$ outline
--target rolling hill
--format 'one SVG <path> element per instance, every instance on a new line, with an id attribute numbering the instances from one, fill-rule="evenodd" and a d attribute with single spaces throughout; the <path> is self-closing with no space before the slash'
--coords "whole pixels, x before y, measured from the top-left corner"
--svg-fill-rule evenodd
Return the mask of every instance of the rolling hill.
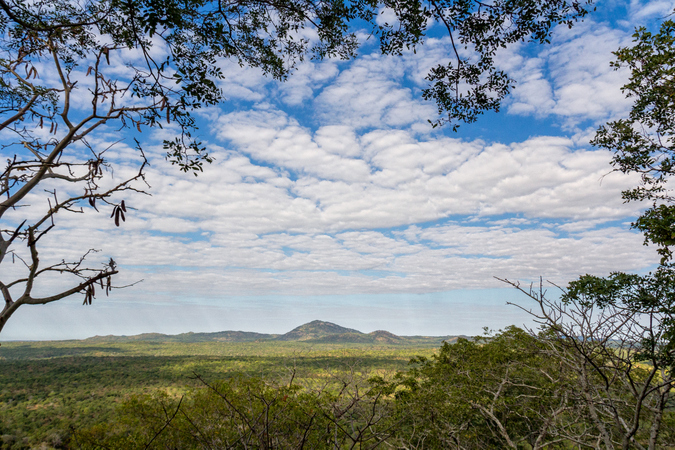
<path id="1" fill-rule="evenodd" d="M 316 320 L 311 322 L 301 325 L 282 335 L 239 331 L 225 331 L 209 333 L 195 333 L 191 332 L 174 335 L 169 335 L 157 333 L 147 333 L 131 336 L 96 336 L 86 339 L 87 342 L 178 342 L 186 343 L 209 342 L 261 342 L 280 341 L 291 342 L 349 344 L 355 343 L 389 345 L 405 345 L 424 344 L 439 345 L 444 341 L 453 342 L 458 336 L 398 336 L 385 330 L 379 330 L 369 333 L 364 333 L 360 331 L 340 326 L 330 322 Z"/>

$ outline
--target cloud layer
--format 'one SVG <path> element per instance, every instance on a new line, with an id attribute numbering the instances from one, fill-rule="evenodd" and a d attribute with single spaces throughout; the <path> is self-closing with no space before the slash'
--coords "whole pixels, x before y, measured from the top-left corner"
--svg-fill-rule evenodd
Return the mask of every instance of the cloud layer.
<path id="1" fill-rule="evenodd" d="M 125 197 L 131 209 L 123 226 L 115 228 L 104 211 L 59 216 L 56 227 L 43 241 L 42 258 L 44 262 L 76 258 L 89 248 L 103 250 L 90 256 L 94 265 L 114 256 L 123 271 L 119 283 L 145 282 L 115 293 L 115 297 L 158 306 L 168 301 L 172 306 L 250 296 L 309 296 L 407 295 L 502 287 L 494 276 L 531 281 L 543 276 L 560 285 L 584 273 L 605 275 L 614 270 L 645 271 L 657 261 L 653 249 L 642 246 L 642 237 L 627 226 L 639 212 L 640 205 L 623 203 L 620 192 L 639 181 L 611 171 L 609 152 L 589 148 L 588 139 L 596 125 L 625 113 L 630 106 L 619 90 L 627 73 L 610 69 L 611 51 L 630 43 L 630 26 L 588 21 L 570 30 L 560 30 L 549 47 L 517 46 L 499 55 L 498 63 L 518 80 L 517 88 L 506 104 L 506 114 L 521 118 L 530 138 L 495 141 L 488 132 L 482 136 L 431 130 L 426 119 L 434 119 L 435 107 L 419 98 L 427 68 L 447 54 L 449 42 L 439 37 L 417 51 L 398 58 L 369 53 L 353 62 L 304 62 L 287 84 L 272 83 L 256 71 L 223 62 L 228 104 L 201 112 L 203 137 L 215 159 L 198 178 L 179 172 L 162 159 L 160 141 L 170 130 L 157 131 L 144 145 L 151 158 L 147 174 L 150 196 L 136 194 Z M 136 172 L 139 162 L 134 150 L 122 142 L 107 153 L 114 167 L 109 184 Z M 37 191 L 25 199 L 31 207 L 14 211 L 8 220 L 17 223 L 45 207 L 45 197 Z M 633 1 L 627 23 L 669 8 L 663 1 L 639 6 Z M 66 283 L 57 276 L 37 288 L 46 293 Z M 98 136 L 94 145 L 107 146 L 118 137 L 114 133 Z M 18 263 L 2 269 L 19 275 L 23 267 Z M 537 123 L 555 128 L 556 133 L 540 133 Z M 68 188 L 54 183 L 43 186 L 67 192 Z M 488 127 L 503 127 L 497 120 Z"/>

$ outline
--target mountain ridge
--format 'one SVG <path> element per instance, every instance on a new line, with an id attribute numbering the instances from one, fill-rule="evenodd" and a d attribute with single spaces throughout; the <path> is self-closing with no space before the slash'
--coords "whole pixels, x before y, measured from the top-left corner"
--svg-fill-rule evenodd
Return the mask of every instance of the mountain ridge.
<path id="1" fill-rule="evenodd" d="M 439 345 L 444 341 L 451 342 L 462 336 L 449 335 L 445 336 L 399 336 L 384 330 L 377 330 L 370 333 L 364 333 L 358 330 L 347 328 L 327 321 L 315 320 L 299 326 L 284 334 L 270 334 L 232 330 L 206 333 L 202 332 L 197 333 L 191 332 L 172 335 L 157 333 L 145 333 L 129 336 L 121 335 L 94 336 L 83 340 L 89 342 L 177 342 L 186 343 L 209 342 L 268 342 L 272 341 L 314 343 L 353 344 L 409 345 L 414 343 Z"/>

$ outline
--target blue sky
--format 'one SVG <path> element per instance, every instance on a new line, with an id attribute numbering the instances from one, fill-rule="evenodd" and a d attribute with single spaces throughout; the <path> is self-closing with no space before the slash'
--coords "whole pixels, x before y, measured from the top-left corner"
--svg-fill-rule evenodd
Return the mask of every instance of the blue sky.
<path id="1" fill-rule="evenodd" d="M 642 237 L 628 227 L 642 206 L 622 203 L 620 191 L 637 183 L 635 178 L 611 172 L 610 154 L 587 144 L 600 124 L 625 115 L 631 106 L 619 91 L 628 73 L 611 69 L 612 51 L 629 44 L 635 26 L 654 27 L 675 8 L 671 1 L 597 2 L 598 11 L 572 29 L 556 28 L 550 46 L 519 45 L 500 52 L 496 62 L 518 82 L 499 114 L 489 114 L 454 133 L 450 128 L 432 129 L 426 120 L 435 118 L 435 106 L 420 97 L 430 65 L 449 56 L 449 40 L 440 34 L 414 53 L 384 58 L 368 41 L 355 61 L 304 62 L 284 84 L 267 79 L 259 71 L 223 61 L 225 103 L 200 112 L 201 138 L 216 159 L 199 177 L 181 173 L 162 159 L 161 140 L 171 135 L 171 128 L 140 134 L 151 161 L 147 176 L 150 195 L 127 195 L 126 204 L 134 208 L 124 225 L 115 229 L 104 212 L 63 216 L 43 244 L 43 260 L 75 257 L 88 248 L 100 249 L 99 258 L 115 257 L 122 270 L 118 283 L 144 282 L 96 299 L 91 307 L 82 307 L 80 296 L 45 306 L 20 308 L 5 328 L 1 339 L 55 339 L 148 332 L 176 333 L 233 329 L 282 333 L 315 318 L 366 331 L 385 329 L 400 334 L 478 334 L 485 325 L 492 328 L 528 323 L 527 315 L 504 303 L 516 300 L 527 307 L 527 299 L 495 280 L 495 276 L 529 283 L 541 276 L 561 285 L 585 273 L 605 275 L 615 270 L 645 272 L 658 261 L 652 248 L 642 246 Z M 130 137 L 108 151 L 118 179 L 136 171 L 139 163 Z M 90 140 L 105 147 L 120 137 L 112 128 Z M 57 282 L 39 287 L 47 293 Z"/>

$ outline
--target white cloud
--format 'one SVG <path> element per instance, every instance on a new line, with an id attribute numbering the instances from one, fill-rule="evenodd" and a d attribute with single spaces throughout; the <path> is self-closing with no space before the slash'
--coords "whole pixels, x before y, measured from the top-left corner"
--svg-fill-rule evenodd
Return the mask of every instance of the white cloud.
<path id="1" fill-rule="evenodd" d="M 648 18 L 655 18 L 664 19 L 671 14 L 672 14 L 675 9 L 675 2 L 666 0 L 649 1 L 631 0 L 629 9 L 631 17 L 633 20 L 638 22 L 643 21 Z"/>
<path id="2" fill-rule="evenodd" d="M 420 102 L 419 98 L 414 98 L 411 89 L 400 85 L 406 70 L 404 61 L 394 57 L 381 56 L 375 53 L 361 57 L 341 72 L 334 83 L 324 88 L 316 98 L 314 107 L 322 124 L 340 123 L 359 129 L 385 126 L 390 127 L 407 127 L 415 123 L 424 122 L 435 114 L 433 106 Z"/>
<path id="3" fill-rule="evenodd" d="M 226 100 L 237 99 L 256 102 L 264 100 L 268 95 L 267 85 L 269 81 L 258 68 L 242 67 L 234 61 L 230 60 L 222 60 L 219 65 L 224 78 L 219 84 L 225 95 Z"/>
<path id="4" fill-rule="evenodd" d="M 306 62 L 299 64 L 297 68 L 285 82 L 278 84 L 278 88 L 281 94 L 281 100 L 285 103 L 292 106 L 300 105 L 305 102 L 313 98 L 315 91 L 330 81 L 338 75 L 339 71 L 337 62 L 333 60 L 327 60 L 320 62 Z"/>
<path id="5" fill-rule="evenodd" d="M 376 20 L 377 25 L 382 26 L 386 24 L 393 26 L 398 24 L 398 19 L 396 13 L 392 8 L 384 7 L 379 10 Z"/>
<path id="6" fill-rule="evenodd" d="M 632 180 L 617 174 L 607 176 L 609 155 L 605 152 L 577 149 L 569 138 L 539 137 L 508 145 L 446 138 L 419 140 L 406 131 L 375 131 L 362 135 L 346 125 L 323 127 L 312 133 L 278 111 L 224 114 L 215 133 L 230 139 L 215 151 L 216 161 L 198 178 L 179 172 L 158 157 L 148 169 L 147 180 L 152 186 L 152 197 L 138 195 L 126 199 L 132 208 L 123 226 L 115 230 L 105 212 L 60 216 L 58 226 L 44 241 L 44 261 L 78 257 L 86 248 L 102 248 L 101 261 L 111 255 L 137 279 L 145 278 L 143 285 L 133 289 L 151 297 L 155 291 L 192 296 L 217 296 L 224 292 L 242 295 L 278 293 L 303 294 L 402 292 L 431 292 L 452 289 L 494 287 L 493 274 L 525 279 L 542 273 L 563 281 L 584 272 L 605 273 L 613 269 L 634 270 L 649 264 L 654 252 L 641 246 L 641 236 L 629 231 L 602 227 L 603 223 L 635 214 L 635 206 L 622 204 L 619 191 Z M 470 215 L 479 223 L 446 222 L 448 218 Z M 120 167 L 119 177 L 136 168 L 131 164 Z M 539 225 L 542 217 L 551 219 L 551 226 Z M 442 225 L 431 228 L 424 224 L 432 220 Z"/>
<path id="7" fill-rule="evenodd" d="M 629 77 L 626 70 L 614 70 L 609 63 L 616 58 L 611 54 L 620 47 L 630 45 L 630 33 L 620 30 L 612 29 L 605 25 L 588 21 L 579 24 L 570 30 L 561 26 L 555 34 L 551 45 L 540 49 L 537 57 L 526 57 L 525 52 L 532 47 L 521 46 L 512 48 L 499 55 L 498 64 L 509 72 L 518 81 L 512 95 L 507 101 L 508 113 L 525 115 L 533 114 L 540 117 L 554 115 L 561 117 L 568 127 L 573 127 L 585 120 L 604 121 L 625 113 L 629 109 L 630 103 L 619 90 Z"/>

